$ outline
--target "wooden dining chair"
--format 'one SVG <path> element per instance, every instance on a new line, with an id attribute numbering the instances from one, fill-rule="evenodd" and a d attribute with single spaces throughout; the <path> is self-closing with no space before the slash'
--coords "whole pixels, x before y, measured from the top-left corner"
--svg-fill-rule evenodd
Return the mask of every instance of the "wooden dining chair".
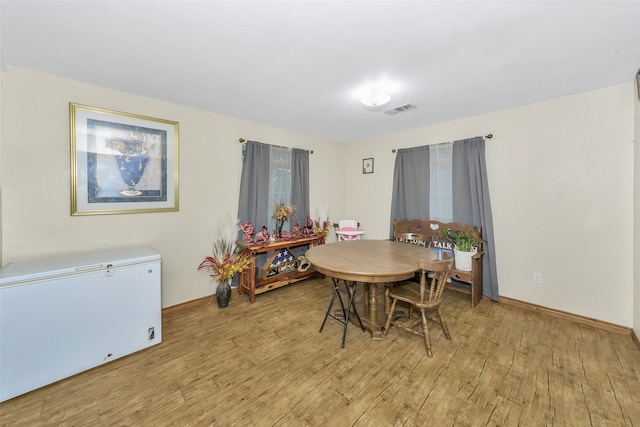
<path id="1" fill-rule="evenodd" d="M 427 312 L 435 312 L 447 339 L 451 339 L 446 321 L 443 316 L 441 306 L 443 292 L 453 263 L 453 259 L 447 253 L 443 259 L 430 262 L 423 260 L 419 261 L 420 283 L 408 281 L 386 290 L 386 297 L 391 299 L 392 303 L 383 333 L 384 338 L 392 325 L 406 331 L 424 338 L 427 353 L 428 357 L 433 357 L 428 321 Z M 396 313 L 396 306 L 399 301 L 409 304 L 408 316 Z M 414 306 L 421 312 L 421 319 L 413 319 Z M 432 273 L 432 277 L 428 279 L 428 273 Z M 420 324 L 423 328 L 417 328 Z"/>

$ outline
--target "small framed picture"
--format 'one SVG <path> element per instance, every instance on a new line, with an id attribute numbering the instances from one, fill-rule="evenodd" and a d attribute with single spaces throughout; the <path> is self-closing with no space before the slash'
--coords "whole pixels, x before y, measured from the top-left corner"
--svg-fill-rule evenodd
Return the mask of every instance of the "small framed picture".
<path id="1" fill-rule="evenodd" d="M 372 158 L 366 158 L 364 159 L 363 160 L 363 174 L 370 174 L 374 172 L 374 159 Z"/>

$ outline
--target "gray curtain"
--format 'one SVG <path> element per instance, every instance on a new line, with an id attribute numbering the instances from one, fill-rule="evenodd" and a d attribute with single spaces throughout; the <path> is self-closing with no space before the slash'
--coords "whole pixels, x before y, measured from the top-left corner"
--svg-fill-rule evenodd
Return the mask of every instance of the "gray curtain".
<path id="1" fill-rule="evenodd" d="M 241 222 L 247 220 L 253 224 L 256 232 L 260 230 L 264 224 L 268 226 L 269 217 L 271 213 L 268 206 L 269 188 L 270 156 L 270 146 L 265 144 L 253 141 L 247 141 L 243 164 L 240 187 L 238 218 Z"/>
<path id="2" fill-rule="evenodd" d="M 494 234 L 485 160 L 485 141 L 481 136 L 454 142 L 452 152 L 452 179 L 453 215 L 454 222 L 465 224 L 473 224 L 482 227 L 483 238 L 488 242 L 484 245 L 483 268 L 483 294 L 495 301 L 499 300 L 495 253 Z"/>
<path id="3" fill-rule="evenodd" d="M 293 148 L 291 155 L 291 204 L 296 207 L 292 224 L 299 220 L 303 228 L 306 223 L 306 217 L 310 214 L 309 191 L 309 151 L 295 148 Z"/>
<path id="4" fill-rule="evenodd" d="M 398 219 L 429 219 L 430 182 L 429 153 L 429 146 L 422 146 L 405 149 L 398 149 L 396 155 L 393 183 L 389 237 L 393 238 L 393 220 Z"/>
<path id="5" fill-rule="evenodd" d="M 270 145 L 254 141 L 247 141 L 241 178 L 238 217 L 240 221 L 249 220 L 254 226 L 256 232 L 260 230 L 264 224 L 268 226 L 273 207 L 268 206 L 270 173 Z M 293 148 L 291 154 L 291 204 L 296 206 L 294 222 L 299 220 L 303 226 L 310 211 L 309 204 L 309 151 Z"/>
<path id="6" fill-rule="evenodd" d="M 243 163 L 241 178 L 238 213 L 238 218 L 241 222 L 247 220 L 252 223 L 256 232 L 260 231 L 264 225 L 268 226 L 273 207 L 269 206 L 270 158 L 271 145 L 261 143 L 254 141 L 247 141 Z M 309 212 L 309 151 L 292 148 L 291 157 L 291 204 L 296 206 L 296 214 L 298 218 L 302 216 L 301 225 Z M 259 254 L 255 260 L 259 271 L 255 274 L 260 274 L 261 267 L 266 262 L 267 254 Z M 237 287 L 239 278 L 237 274 L 232 281 L 232 286 Z M 238 239 L 242 238 L 241 232 Z"/>

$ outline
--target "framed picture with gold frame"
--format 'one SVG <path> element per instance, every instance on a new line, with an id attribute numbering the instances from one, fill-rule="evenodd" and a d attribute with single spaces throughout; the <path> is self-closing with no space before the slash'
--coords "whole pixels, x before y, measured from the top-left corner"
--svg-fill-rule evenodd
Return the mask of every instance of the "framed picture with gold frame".
<path id="1" fill-rule="evenodd" d="M 83 105 L 69 103 L 71 152 L 71 215 L 119 214 L 170 211 L 178 211 L 178 142 L 179 126 L 178 122 Z"/>

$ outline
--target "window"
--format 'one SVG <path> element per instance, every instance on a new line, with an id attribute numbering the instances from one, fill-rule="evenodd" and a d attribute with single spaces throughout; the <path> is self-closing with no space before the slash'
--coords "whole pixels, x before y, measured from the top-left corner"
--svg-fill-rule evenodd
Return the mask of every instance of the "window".
<path id="1" fill-rule="evenodd" d="M 429 145 L 430 169 L 430 187 L 429 191 L 430 195 L 430 213 L 429 218 L 443 222 L 453 222 L 452 181 L 452 143 L 443 143 L 445 144 Z"/>
<path id="2" fill-rule="evenodd" d="M 269 190 L 269 196 L 268 203 L 270 215 L 268 224 L 269 230 L 275 230 L 275 220 L 270 217 L 276 205 L 281 202 L 287 205 L 291 205 L 291 150 L 287 148 L 283 147 L 272 146 L 270 150 Z"/>

